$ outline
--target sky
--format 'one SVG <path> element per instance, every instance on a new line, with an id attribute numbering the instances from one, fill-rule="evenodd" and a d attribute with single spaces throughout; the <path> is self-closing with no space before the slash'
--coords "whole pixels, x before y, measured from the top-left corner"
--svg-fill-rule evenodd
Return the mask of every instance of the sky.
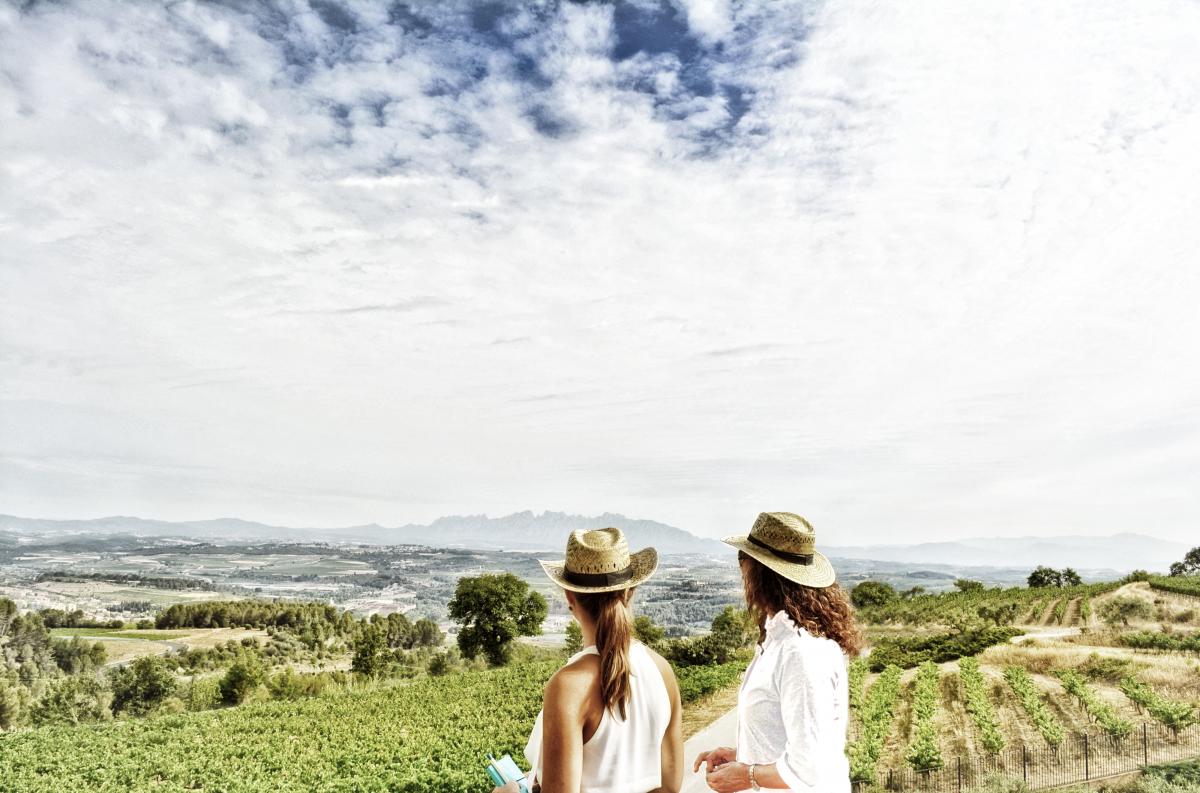
<path id="1" fill-rule="evenodd" d="M 799 511 L 831 545 L 1133 531 L 1186 541 L 1200 524 L 1200 7 L 1194 0 L 843 1 L 700 0 L 606 3 L 388 3 L 347 0 L 161 4 L 90 1 L 0 5 L 0 513 L 59 519 L 130 515 L 180 521 L 229 516 L 291 526 L 422 523 L 441 515 L 550 510 L 653 518 L 712 537 L 746 530 L 760 510 Z"/>

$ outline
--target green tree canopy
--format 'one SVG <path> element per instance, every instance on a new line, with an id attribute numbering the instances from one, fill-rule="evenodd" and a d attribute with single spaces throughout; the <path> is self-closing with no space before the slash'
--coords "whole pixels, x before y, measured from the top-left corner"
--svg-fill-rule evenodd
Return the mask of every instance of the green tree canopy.
<path id="1" fill-rule="evenodd" d="M 566 637 L 565 642 L 565 650 L 568 656 L 573 655 L 581 650 L 583 646 L 581 629 L 578 623 L 573 620 L 567 626 L 565 632 Z"/>
<path id="2" fill-rule="evenodd" d="M 1104 601 L 1099 608 L 1099 614 L 1104 621 L 1111 626 L 1119 624 L 1128 626 L 1130 620 L 1136 618 L 1148 618 L 1154 615 L 1153 607 L 1147 601 L 1134 597 L 1117 597 Z"/>
<path id="3" fill-rule="evenodd" d="M 112 708 L 114 715 L 126 711 L 137 715 L 144 715 L 154 710 L 168 697 L 174 694 L 176 689 L 176 680 L 161 657 L 154 655 L 140 657 L 127 666 L 114 671 L 109 675 L 113 693 Z"/>
<path id="4" fill-rule="evenodd" d="M 653 645 L 662 641 L 665 635 L 665 630 L 654 622 L 649 616 L 643 615 L 638 615 L 634 621 L 634 631 L 636 638 L 644 644 L 649 645 Z"/>
<path id="5" fill-rule="evenodd" d="M 957 578 L 954 583 L 955 587 L 962 592 L 977 592 L 982 591 L 985 587 L 983 582 L 975 580 L 963 578 Z"/>
<path id="6" fill-rule="evenodd" d="M 1038 566 L 1034 570 L 1028 577 L 1027 581 L 1029 588 L 1052 587 L 1060 587 L 1063 585 L 1062 574 L 1058 571 L 1052 568 L 1045 566 Z"/>
<path id="7" fill-rule="evenodd" d="M 382 654 L 385 647 L 385 631 L 377 624 L 365 624 L 353 643 L 353 655 L 350 669 L 355 673 L 370 676 L 374 676 L 383 671 L 386 661 Z"/>
<path id="8" fill-rule="evenodd" d="M 1064 587 L 1079 586 L 1083 583 L 1081 576 L 1072 568 L 1068 567 L 1063 569 L 1060 573 L 1061 580 Z"/>
<path id="9" fill-rule="evenodd" d="M 875 581 L 862 581 L 851 590 L 851 601 L 856 608 L 863 608 L 884 605 L 897 599 L 896 589 L 887 583 Z"/>
<path id="10" fill-rule="evenodd" d="M 1175 577 L 1195 574 L 1200 573 L 1200 545 L 1189 550 L 1181 561 L 1173 563 L 1170 567 L 1170 575 Z"/>
<path id="11" fill-rule="evenodd" d="M 538 635 L 548 610 L 546 601 L 538 592 L 532 591 L 524 580 L 510 573 L 463 577 L 457 584 L 455 594 L 449 605 L 449 614 L 461 627 L 457 639 L 459 648 L 465 658 L 471 658 L 482 653 L 494 667 L 506 663 L 509 657 L 511 642 L 520 635 Z"/>
<path id="12" fill-rule="evenodd" d="M 244 701 L 260 686 L 264 685 L 266 681 L 266 670 L 262 660 L 258 654 L 250 652 L 244 652 L 233 662 L 220 682 L 221 699 L 228 704 L 239 704 Z"/>

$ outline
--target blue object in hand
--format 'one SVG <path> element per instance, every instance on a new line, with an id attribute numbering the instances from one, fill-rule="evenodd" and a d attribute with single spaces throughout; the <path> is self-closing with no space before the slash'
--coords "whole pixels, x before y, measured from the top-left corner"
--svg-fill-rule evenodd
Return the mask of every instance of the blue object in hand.
<path id="1" fill-rule="evenodd" d="M 516 781 L 521 793 L 529 793 L 529 788 L 524 774 L 512 759 L 510 755 L 505 755 L 498 760 L 489 754 L 489 763 L 487 767 L 487 771 L 493 783 L 498 787 L 512 781 Z"/>

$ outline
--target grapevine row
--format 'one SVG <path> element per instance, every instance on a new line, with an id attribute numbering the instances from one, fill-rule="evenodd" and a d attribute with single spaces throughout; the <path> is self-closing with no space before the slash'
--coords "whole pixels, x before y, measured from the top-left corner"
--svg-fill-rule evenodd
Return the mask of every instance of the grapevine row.
<path id="1" fill-rule="evenodd" d="M 914 714 L 914 735 L 909 747 L 906 759 L 913 768 L 919 771 L 927 771 L 941 768 L 943 764 L 933 719 L 936 712 L 939 698 L 939 669 L 937 665 L 927 661 L 920 665 L 914 684 L 912 707 Z"/>
<path id="2" fill-rule="evenodd" d="M 851 778 L 856 781 L 875 781 L 876 765 L 882 752 L 885 740 L 891 729 L 894 707 L 900 688 L 900 668 L 890 665 L 880 675 L 863 698 L 859 714 L 861 727 L 859 739 L 849 744 L 846 751 L 851 764 Z"/>
<path id="3" fill-rule="evenodd" d="M 1132 733 L 1133 725 L 1129 720 L 1122 718 L 1112 706 L 1100 699 L 1079 674 L 1068 668 L 1055 672 L 1067 693 L 1074 697 L 1096 723 L 1113 739 L 1120 739 Z"/>
<path id="4" fill-rule="evenodd" d="M 869 665 L 866 659 L 856 658 L 849 663 L 848 683 L 849 693 L 849 707 L 854 710 L 859 709 L 862 704 L 864 687 Z"/>
<path id="5" fill-rule="evenodd" d="M 963 658 L 959 664 L 959 676 L 962 687 L 966 710 L 972 717 L 979 732 L 981 743 L 985 750 L 993 754 L 999 753 L 1003 748 L 1005 743 L 993 705 L 987 691 L 986 681 L 975 658 Z"/>
<path id="6" fill-rule="evenodd" d="M 1025 669 L 1015 666 L 1009 666 L 1004 673 L 1004 677 L 1018 699 L 1024 711 L 1050 747 L 1056 749 L 1062 742 L 1065 736 L 1064 728 L 1048 707 L 1041 692 Z"/>
<path id="7" fill-rule="evenodd" d="M 1195 705 L 1167 698 L 1154 691 L 1149 685 L 1137 680 L 1131 676 L 1127 676 L 1120 683 L 1121 690 L 1137 707 L 1139 713 L 1144 710 L 1153 718 L 1169 729 L 1176 735 L 1182 730 L 1194 724 L 1200 723 L 1200 716 Z"/>

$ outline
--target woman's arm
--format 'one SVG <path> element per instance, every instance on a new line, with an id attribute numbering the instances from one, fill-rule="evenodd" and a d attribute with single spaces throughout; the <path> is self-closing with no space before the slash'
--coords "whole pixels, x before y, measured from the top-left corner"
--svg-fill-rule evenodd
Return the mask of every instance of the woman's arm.
<path id="1" fill-rule="evenodd" d="M 720 793 L 730 793 L 751 789 L 749 765 L 739 762 L 729 762 L 718 767 L 706 776 L 706 781 L 711 789 Z M 754 765 L 754 778 L 760 787 L 766 789 L 785 789 L 790 786 L 777 772 L 776 764 Z"/>
<path id="2" fill-rule="evenodd" d="M 547 684 L 543 708 L 543 730 L 542 767 L 540 782 L 542 793 L 579 793 L 581 787 L 583 734 L 586 701 L 594 676 L 584 671 L 568 667 L 559 671 Z"/>
<path id="3" fill-rule="evenodd" d="M 779 693 L 781 717 L 786 737 L 784 752 L 772 763 L 754 765 L 755 780 L 761 788 L 774 789 L 813 790 L 817 784 L 824 746 L 820 739 L 835 727 L 836 718 L 832 684 L 820 685 L 814 678 L 825 674 L 821 662 L 809 663 L 798 647 L 788 647 L 783 650 L 775 672 L 775 678 Z M 749 789 L 749 768 L 744 762 L 723 764 L 707 776 L 706 780 L 712 789 L 725 793 Z"/>
<path id="4" fill-rule="evenodd" d="M 663 677 L 671 704 L 671 718 L 661 744 L 661 785 L 652 793 L 678 793 L 681 787 L 684 766 L 682 730 L 681 720 L 682 712 L 681 698 L 676 678 L 670 664 L 655 653 L 654 659 Z"/>

